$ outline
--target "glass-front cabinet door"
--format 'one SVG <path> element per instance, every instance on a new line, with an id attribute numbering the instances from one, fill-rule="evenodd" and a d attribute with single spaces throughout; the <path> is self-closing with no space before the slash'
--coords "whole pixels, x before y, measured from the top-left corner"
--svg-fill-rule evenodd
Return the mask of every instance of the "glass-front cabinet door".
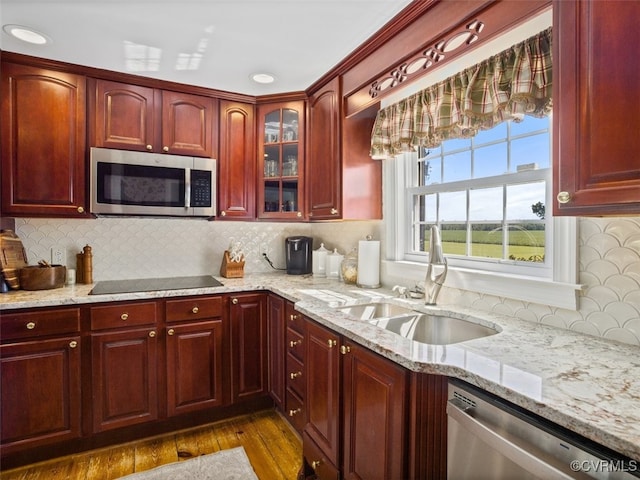
<path id="1" fill-rule="evenodd" d="M 267 104 L 259 106 L 259 117 L 261 125 L 258 147 L 259 152 L 258 169 L 259 174 L 258 197 L 258 214 L 260 218 L 286 219 L 303 219 L 304 208 L 302 204 L 304 197 L 303 187 L 304 161 L 304 101 L 291 102 L 274 104 Z"/>

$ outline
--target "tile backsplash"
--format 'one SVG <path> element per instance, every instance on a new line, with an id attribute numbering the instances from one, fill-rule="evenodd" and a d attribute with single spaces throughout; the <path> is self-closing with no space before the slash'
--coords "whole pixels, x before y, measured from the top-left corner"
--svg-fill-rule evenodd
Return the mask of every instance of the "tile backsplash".
<path id="1" fill-rule="evenodd" d="M 341 253 L 346 253 L 368 234 L 379 239 L 384 224 L 380 221 L 363 221 L 318 223 L 234 222 L 183 219 L 101 218 L 88 220 L 40 219 L 16 219 L 16 232 L 24 243 L 30 263 L 34 264 L 40 259 L 51 259 L 51 247 L 62 247 L 66 253 L 68 267 L 75 267 L 75 256 L 86 243 L 93 247 L 94 281 L 105 280 L 209 274 L 218 275 L 223 252 L 231 242 L 241 242 L 246 254 L 245 273 L 269 272 L 271 268 L 261 255 L 261 248 L 266 247 L 269 257 L 277 268 L 284 268 L 284 238 L 294 235 L 307 235 L 314 238 L 314 250 L 323 242 L 328 249 L 338 248 Z M 578 312 L 455 289 L 444 289 L 441 296 L 443 303 L 453 303 L 515 316 L 528 321 L 544 323 L 640 346 L 640 217 L 579 218 L 579 283 L 586 285 L 579 300 Z"/>

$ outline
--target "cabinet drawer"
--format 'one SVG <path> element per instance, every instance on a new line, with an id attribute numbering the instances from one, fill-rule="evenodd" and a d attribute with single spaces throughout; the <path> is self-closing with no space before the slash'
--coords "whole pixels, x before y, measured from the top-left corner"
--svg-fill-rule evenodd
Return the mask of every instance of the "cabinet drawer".
<path id="1" fill-rule="evenodd" d="M 18 313 L 2 313 L 0 320 L 0 336 L 3 341 L 22 338 L 32 338 L 41 336 L 74 333 L 80 331 L 80 312 L 76 307 L 71 309 L 67 309 L 44 311 L 37 311 Z"/>
<path id="2" fill-rule="evenodd" d="M 305 323 L 304 316 L 298 312 L 293 309 L 293 304 L 288 304 L 286 311 L 286 321 L 287 327 L 292 329 L 303 335 L 305 330 Z"/>
<path id="3" fill-rule="evenodd" d="M 286 409 L 285 413 L 288 420 L 293 427 L 300 433 L 301 433 L 306 423 L 306 414 L 303 400 L 298 397 L 295 392 L 287 388 L 286 395 Z"/>
<path id="4" fill-rule="evenodd" d="M 304 355 L 305 349 L 304 342 L 304 338 L 301 334 L 290 328 L 288 328 L 286 334 L 286 348 L 288 353 L 304 363 Z"/>
<path id="5" fill-rule="evenodd" d="M 223 309 L 223 300 L 221 296 L 215 297 L 203 297 L 175 300 L 170 300 L 166 302 L 166 321 L 169 322 L 221 317 Z"/>
<path id="6" fill-rule="evenodd" d="M 156 302 L 147 302 L 143 303 L 124 304 L 113 306 L 91 307 L 91 330 L 97 330 L 134 326 L 155 324 L 156 320 Z"/>
<path id="7" fill-rule="evenodd" d="M 316 475 L 316 478 L 323 480 L 332 479 L 339 480 L 339 471 L 329 460 L 306 432 L 303 432 L 303 455 L 308 464 L 312 467 Z"/>
<path id="8" fill-rule="evenodd" d="M 287 388 L 290 388 L 295 391 L 304 401 L 306 389 L 306 379 L 304 365 L 297 359 L 288 353 L 286 360 L 286 382 Z"/>

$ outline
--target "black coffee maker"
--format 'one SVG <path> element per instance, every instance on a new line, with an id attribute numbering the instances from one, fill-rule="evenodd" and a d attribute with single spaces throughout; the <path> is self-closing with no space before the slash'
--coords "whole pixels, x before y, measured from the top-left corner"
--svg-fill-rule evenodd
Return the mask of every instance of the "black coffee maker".
<path id="1" fill-rule="evenodd" d="M 313 240 L 311 237 L 301 236 L 294 236 L 285 238 L 286 268 L 287 274 L 296 275 L 308 274 L 312 272 L 312 246 Z"/>

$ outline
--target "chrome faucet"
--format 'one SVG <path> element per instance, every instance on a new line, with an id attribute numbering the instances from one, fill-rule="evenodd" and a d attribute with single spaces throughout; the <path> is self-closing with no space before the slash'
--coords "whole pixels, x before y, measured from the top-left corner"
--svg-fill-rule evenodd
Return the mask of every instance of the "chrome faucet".
<path id="1" fill-rule="evenodd" d="M 441 238 L 439 229 L 436 225 L 432 225 L 430 232 L 430 237 L 429 260 L 425 281 L 425 304 L 430 305 L 435 305 L 437 297 L 444 282 L 447 274 L 448 268 L 446 259 L 443 254 Z"/>

